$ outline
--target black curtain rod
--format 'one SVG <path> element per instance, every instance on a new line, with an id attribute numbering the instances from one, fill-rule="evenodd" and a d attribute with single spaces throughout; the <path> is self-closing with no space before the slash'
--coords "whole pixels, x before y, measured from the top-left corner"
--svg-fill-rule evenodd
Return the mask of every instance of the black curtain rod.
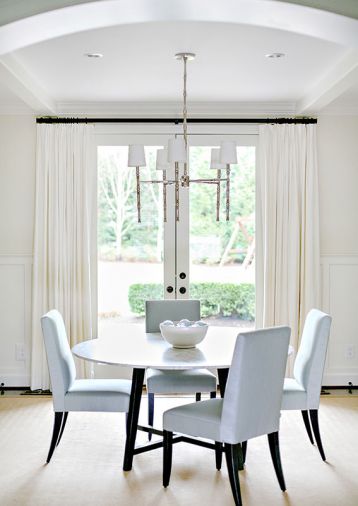
<path id="1" fill-rule="evenodd" d="M 183 122 L 183 118 L 90 118 L 46 117 L 37 117 L 36 122 L 40 124 L 44 123 L 51 124 L 92 123 L 168 123 L 179 124 Z M 221 124 L 230 123 L 276 124 L 313 124 L 317 123 L 317 118 L 188 118 L 187 123 L 223 123 Z"/>

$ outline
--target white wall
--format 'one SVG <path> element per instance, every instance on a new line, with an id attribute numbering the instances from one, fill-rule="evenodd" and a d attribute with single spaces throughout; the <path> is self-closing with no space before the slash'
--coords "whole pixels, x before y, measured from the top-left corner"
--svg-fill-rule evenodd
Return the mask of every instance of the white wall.
<path id="1" fill-rule="evenodd" d="M 320 195 L 320 215 L 322 274 L 322 307 L 333 316 L 332 328 L 324 380 L 325 385 L 343 385 L 351 381 L 356 385 L 358 381 L 358 215 L 358 116 L 321 116 L 318 125 L 318 148 Z"/>
<path id="2" fill-rule="evenodd" d="M 0 382 L 4 382 L 5 386 L 20 385 L 29 385 L 29 354 L 31 322 L 31 277 L 35 176 L 35 119 L 30 116 L 0 116 Z M 25 360 L 16 360 L 16 345 L 23 348 Z"/>
<path id="3" fill-rule="evenodd" d="M 358 204 L 358 116 L 346 116 L 342 117 L 323 116 L 318 119 L 318 152 L 319 166 L 320 202 L 321 253 L 328 255 L 358 255 L 358 232 L 357 228 Z"/>
<path id="4" fill-rule="evenodd" d="M 358 242 L 357 224 L 358 212 L 358 117 L 348 116 L 321 116 L 318 125 L 318 142 L 320 197 L 323 308 L 333 315 L 333 325 L 324 384 L 345 384 L 349 381 L 358 383 Z M 31 281 L 35 172 L 35 119 L 29 116 L 0 116 L 0 382 L 4 381 L 7 386 L 29 384 L 29 360 L 31 301 Z M 16 360 L 16 344 L 25 344 L 26 361 Z M 348 352 L 353 350 L 354 357 L 348 357 Z"/>

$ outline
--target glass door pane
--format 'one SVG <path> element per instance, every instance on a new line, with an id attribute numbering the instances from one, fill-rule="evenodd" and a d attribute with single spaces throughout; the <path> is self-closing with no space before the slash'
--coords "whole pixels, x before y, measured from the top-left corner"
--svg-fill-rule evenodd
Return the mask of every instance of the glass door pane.
<path id="1" fill-rule="evenodd" d="M 231 325 L 248 328 L 254 327 L 255 311 L 255 271 L 254 264 L 255 242 L 255 146 L 238 146 L 238 164 L 231 167 L 230 221 L 226 222 L 225 182 L 221 186 L 221 203 L 220 222 L 216 221 L 216 185 L 208 184 L 192 184 L 190 188 L 190 297 L 200 299 L 202 315 L 210 324 Z M 211 148 L 216 146 L 192 146 L 190 150 L 190 178 L 216 177 L 216 171 L 209 169 Z M 222 177 L 226 177 L 226 171 L 221 170 Z"/>
<path id="2" fill-rule="evenodd" d="M 98 146 L 98 299 L 99 327 L 114 319 L 118 322 L 137 322 L 143 320 L 145 299 L 163 298 L 163 210 L 161 185 L 147 184 L 141 187 L 141 224 L 137 220 L 136 189 L 135 167 L 127 167 L 128 146 Z M 147 166 L 140 169 L 141 179 L 149 180 L 157 178 L 155 167 L 156 151 L 163 146 L 145 146 Z"/>

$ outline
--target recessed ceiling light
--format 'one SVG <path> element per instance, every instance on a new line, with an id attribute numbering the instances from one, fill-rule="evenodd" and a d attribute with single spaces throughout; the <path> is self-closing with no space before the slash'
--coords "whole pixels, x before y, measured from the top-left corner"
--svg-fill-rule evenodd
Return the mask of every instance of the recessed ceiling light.
<path id="1" fill-rule="evenodd" d="M 102 58 L 103 56 L 103 54 L 99 53 L 86 53 L 83 55 L 89 58 Z"/>
<path id="2" fill-rule="evenodd" d="M 275 52 L 274 53 L 270 53 L 265 55 L 266 58 L 275 59 L 282 58 L 286 56 L 285 53 Z"/>

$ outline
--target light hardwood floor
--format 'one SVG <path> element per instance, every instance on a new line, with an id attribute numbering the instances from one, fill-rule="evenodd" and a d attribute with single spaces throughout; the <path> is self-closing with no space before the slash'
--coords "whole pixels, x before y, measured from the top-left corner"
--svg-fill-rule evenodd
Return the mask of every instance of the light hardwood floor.
<path id="1" fill-rule="evenodd" d="M 2 396 L 0 402 L 0 506 L 120 506 L 172 506 L 233 505 L 225 462 L 220 472 L 216 471 L 214 454 L 209 450 L 182 443 L 174 446 L 173 468 L 170 486 L 165 490 L 161 486 L 162 452 L 158 450 L 135 457 L 132 472 L 122 472 L 122 463 L 124 444 L 124 414 L 70 413 L 64 436 L 49 465 L 44 465 L 51 436 L 53 419 L 51 398 Z M 309 443 L 299 412 L 283 412 L 280 432 L 281 454 L 287 489 L 286 494 L 280 491 L 270 459 L 266 437 L 250 440 L 245 470 L 239 473 L 244 506 L 358 506 L 358 396 L 330 396 L 322 397 L 320 412 L 321 434 L 327 458 L 326 464 L 322 461 L 316 448 Z M 159 398 L 156 403 L 158 426 L 163 410 L 182 402 L 190 402 L 190 400 Z M 146 399 L 143 399 L 141 417 L 146 417 Z"/>

